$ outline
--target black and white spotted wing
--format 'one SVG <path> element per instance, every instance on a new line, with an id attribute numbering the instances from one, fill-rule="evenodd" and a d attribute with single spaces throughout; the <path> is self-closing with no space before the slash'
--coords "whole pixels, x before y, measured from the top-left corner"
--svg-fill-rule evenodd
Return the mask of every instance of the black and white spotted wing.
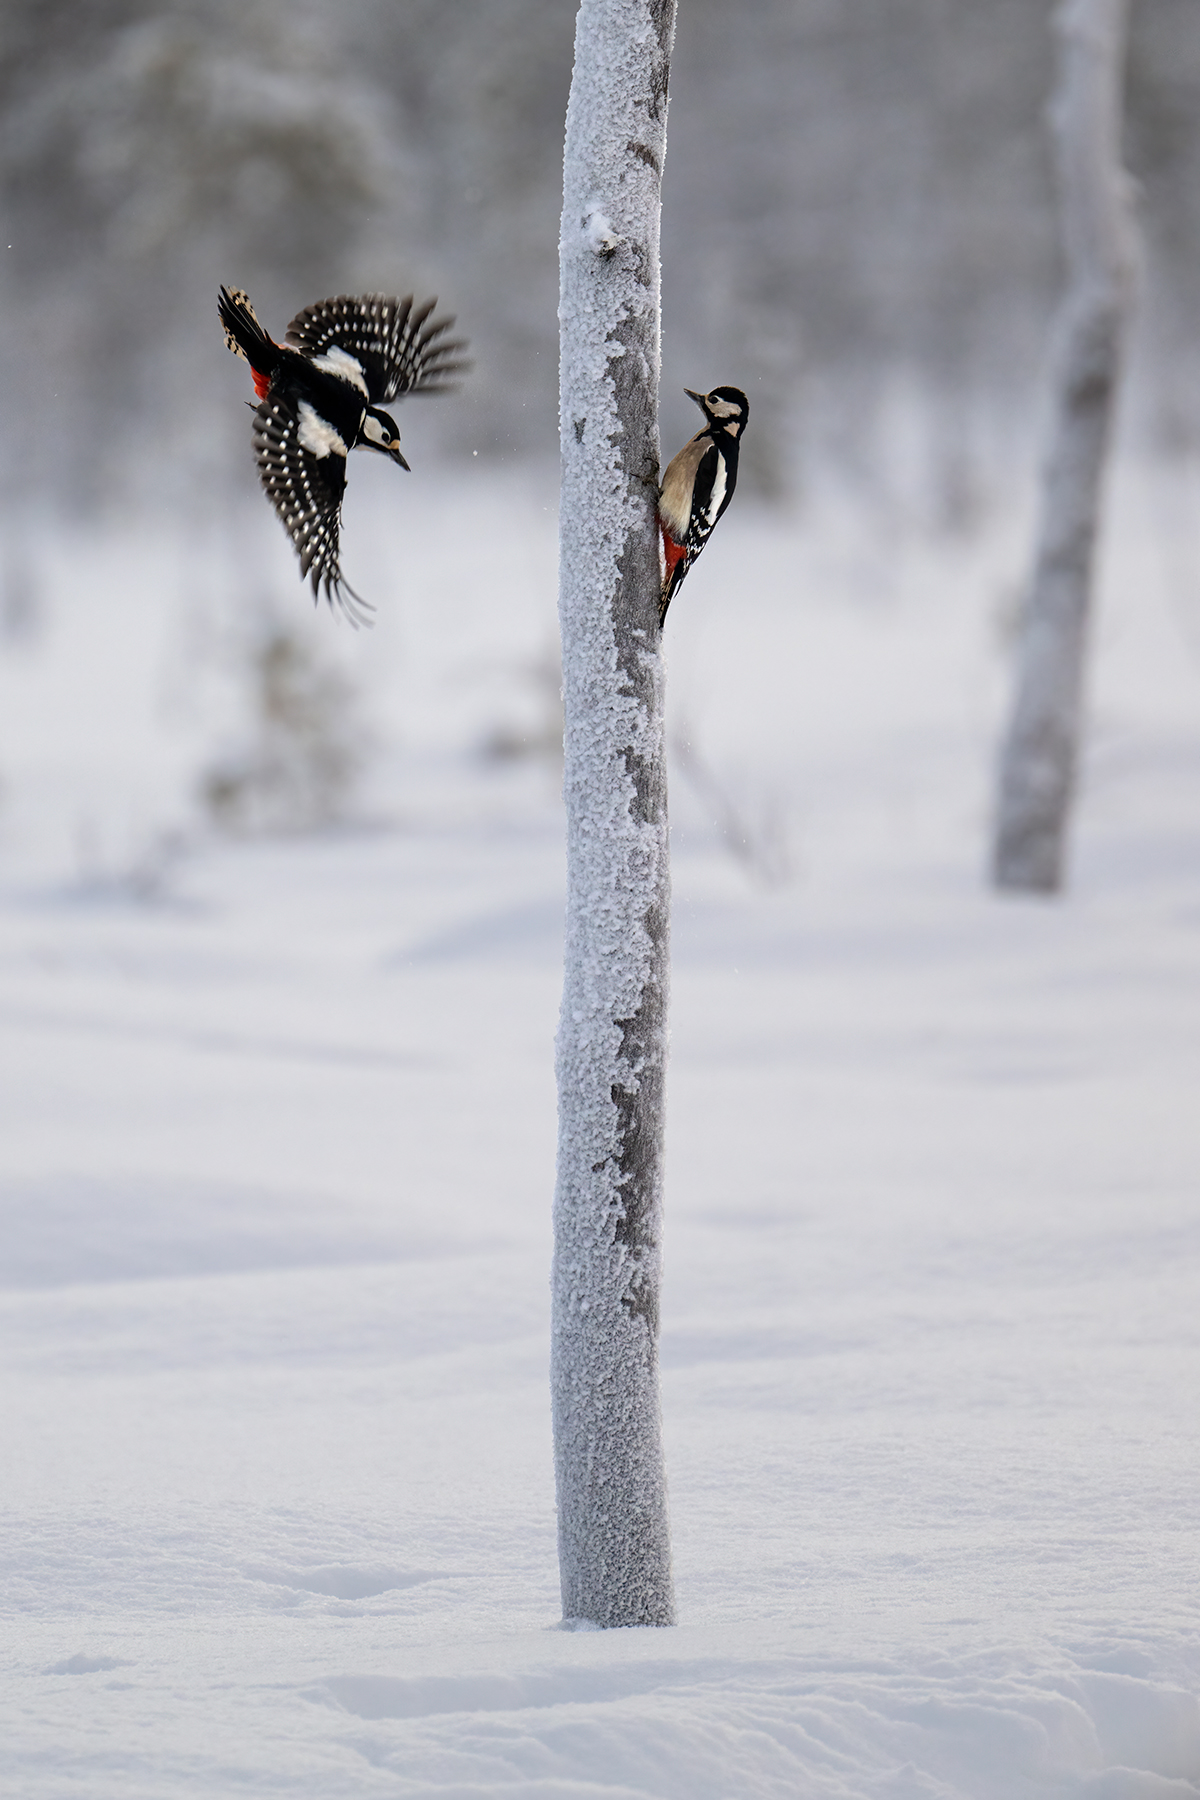
<path id="1" fill-rule="evenodd" d="M 371 405 L 381 405 L 411 392 L 448 392 L 453 386 L 453 377 L 470 367 L 462 357 L 467 340 L 447 338 L 454 316 L 432 319 L 436 298 L 415 307 L 411 296 L 401 299 L 385 295 L 343 296 L 330 297 L 304 309 L 289 325 L 285 342 L 327 372 L 364 388 Z"/>
<path id="2" fill-rule="evenodd" d="M 300 424 L 294 402 L 285 396 L 268 396 L 255 411 L 253 442 L 262 484 L 299 554 L 302 576 L 310 575 L 314 598 L 319 597 L 322 587 L 331 606 L 336 603 L 355 626 L 365 622 L 372 608 L 351 589 L 342 576 L 339 559 L 340 510 L 346 483 L 346 457 L 331 451 L 320 458 L 304 448 L 300 440 Z"/>

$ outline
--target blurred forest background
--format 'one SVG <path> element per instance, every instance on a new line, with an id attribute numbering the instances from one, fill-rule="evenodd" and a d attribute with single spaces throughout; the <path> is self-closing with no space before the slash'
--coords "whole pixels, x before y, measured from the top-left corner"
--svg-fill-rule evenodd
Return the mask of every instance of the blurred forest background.
<path id="1" fill-rule="evenodd" d="M 218 281 L 244 285 L 275 332 L 306 302 L 340 288 L 439 292 L 472 337 L 478 365 L 461 406 L 429 409 L 445 452 L 551 458 L 556 448 L 556 256 L 563 122 L 572 58 L 574 0 L 237 0 L 5 0 L 0 145 L 4 197 L 3 482 L 9 516 L 35 493 L 74 511 L 149 498 L 187 513 L 245 485 L 244 424 L 215 375 L 222 349 L 213 303 Z M 685 0 L 679 19 L 664 208 L 665 436 L 692 429 L 680 387 L 736 379 L 752 394 L 749 477 L 764 494 L 793 497 L 827 466 L 869 484 L 886 478 L 890 434 L 919 420 L 923 500 L 950 525 L 968 524 L 1035 409 L 1058 267 L 1044 110 L 1054 71 L 1050 0 Z M 1136 427 L 1156 448 L 1188 448 L 1200 438 L 1195 319 L 1200 315 L 1200 41 L 1195 0 L 1135 0 L 1128 86 L 1128 164 L 1141 190 L 1146 267 L 1134 385 Z"/>
<path id="2" fill-rule="evenodd" d="M 243 285 L 276 336 L 301 306 L 337 290 L 438 293 L 470 339 L 476 367 L 454 402 L 415 403 L 402 428 L 422 466 L 471 469 L 472 494 L 529 470 L 550 525 L 557 440 L 557 254 L 563 126 L 572 63 L 575 0 L 176 0 L 5 0 L 0 54 L 3 233 L 0 622 L 15 643 L 64 584 L 48 567 L 62 530 L 173 533 L 193 615 L 247 612 L 272 585 L 299 620 L 291 558 L 252 475 L 248 422 L 215 316 L 218 283 Z M 695 429 L 683 388 L 738 382 L 752 397 L 742 490 L 801 519 L 823 492 L 835 492 L 862 524 L 900 516 L 926 534 L 969 537 L 1032 488 L 1043 416 L 1046 357 L 1060 271 L 1046 112 L 1056 60 L 1049 0 L 683 0 L 674 68 L 664 203 L 664 454 Z M 1200 24 L 1195 0 L 1133 0 L 1126 161 L 1139 189 L 1144 271 L 1122 426 L 1124 447 L 1189 468 L 1200 444 Z M 333 679 L 277 630 L 248 644 L 250 700 L 278 739 L 333 738 L 297 819 L 331 817 L 354 760 L 327 721 L 346 712 Z M 516 742 L 549 746 L 557 733 L 548 535 L 536 577 L 546 588 L 546 640 L 514 677 L 531 695 Z M 245 798 L 223 752 L 202 778 L 209 812 L 232 819 Z"/>

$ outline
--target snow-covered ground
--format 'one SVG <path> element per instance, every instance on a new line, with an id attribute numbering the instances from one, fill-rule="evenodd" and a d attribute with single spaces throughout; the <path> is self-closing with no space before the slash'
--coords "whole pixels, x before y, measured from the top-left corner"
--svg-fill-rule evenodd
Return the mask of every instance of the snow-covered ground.
<path id="1" fill-rule="evenodd" d="M 983 884 L 990 767 L 1005 679 L 1003 633 L 1022 559 L 1019 530 L 957 547 L 823 513 L 788 521 L 734 507 L 669 617 L 677 887 L 663 1384 L 681 1625 L 667 1632 L 563 1633 L 558 1616 L 546 1361 L 563 833 L 551 761 L 479 751 L 552 729 L 553 497 L 532 483 L 414 477 L 389 515 L 364 470 L 347 529 L 347 571 L 381 609 L 371 635 L 311 618 L 274 520 L 187 552 L 151 532 L 48 552 L 42 628 L 0 656 L 0 1299 L 5 1670 L 0 1791 L 32 1800 L 280 1795 L 519 1800 L 1155 1800 L 1200 1794 L 1197 1399 L 1200 1369 L 1200 560 L 1186 510 L 1131 478 L 1122 485 L 1096 645 L 1092 736 L 1069 895 L 1055 903 L 994 899 Z M 230 669 L 247 562 L 352 676 L 377 750 L 352 823 L 323 835 L 229 843 L 197 828 L 194 782 L 239 723 Z"/>

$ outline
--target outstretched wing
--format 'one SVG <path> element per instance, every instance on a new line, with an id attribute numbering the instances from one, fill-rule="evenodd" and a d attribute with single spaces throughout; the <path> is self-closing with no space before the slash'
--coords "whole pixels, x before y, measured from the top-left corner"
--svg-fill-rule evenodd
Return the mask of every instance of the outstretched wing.
<path id="1" fill-rule="evenodd" d="M 339 559 L 340 510 L 346 482 L 346 456 L 330 448 L 321 456 L 311 453 L 301 441 L 301 424 L 295 402 L 279 395 L 267 397 L 255 411 L 253 442 L 262 484 L 299 555 L 302 576 L 310 576 L 315 599 L 323 587 L 328 604 L 339 606 L 353 625 L 364 624 L 371 609 L 348 585 L 341 574 Z"/>
<path id="2" fill-rule="evenodd" d="M 444 392 L 453 387 L 453 377 L 470 366 L 462 358 L 467 340 L 446 337 L 454 322 L 453 316 L 430 319 L 437 302 L 433 298 L 415 307 L 411 296 L 403 299 L 382 295 L 342 296 L 322 300 L 304 310 L 288 325 L 286 343 L 329 373 L 362 388 L 373 406 L 388 402 L 410 392 Z"/>

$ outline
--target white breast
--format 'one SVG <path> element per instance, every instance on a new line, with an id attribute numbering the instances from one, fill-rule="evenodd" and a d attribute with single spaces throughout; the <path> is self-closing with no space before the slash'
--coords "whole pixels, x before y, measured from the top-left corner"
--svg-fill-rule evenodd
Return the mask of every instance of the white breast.
<path id="1" fill-rule="evenodd" d="M 302 400 L 298 404 L 298 436 L 300 444 L 319 460 L 333 453 L 345 458 L 348 454 L 347 446 L 335 429 L 318 415 L 309 402 Z"/>

